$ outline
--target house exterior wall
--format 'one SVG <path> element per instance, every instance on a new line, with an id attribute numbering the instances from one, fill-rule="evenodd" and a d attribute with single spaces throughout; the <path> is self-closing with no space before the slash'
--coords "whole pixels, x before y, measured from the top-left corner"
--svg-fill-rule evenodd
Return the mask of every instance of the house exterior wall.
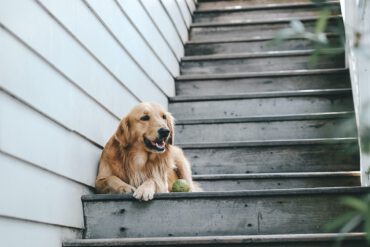
<path id="1" fill-rule="evenodd" d="M 175 95 L 174 79 L 179 73 L 179 62 L 184 52 L 183 44 L 187 41 L 192 12 L 195 8 L 194 0 L 62 0 L 0 0 L 0 199 L 0 234 L 2 246 L 59 247 L 64 239 L 80 237 L 84 226 L 80 196 L 92 191 L 102 148 L 117 126 L 119 121 L 133 106 L 142 101 L 155 101 L 167 106 L 169 96 Z"/>

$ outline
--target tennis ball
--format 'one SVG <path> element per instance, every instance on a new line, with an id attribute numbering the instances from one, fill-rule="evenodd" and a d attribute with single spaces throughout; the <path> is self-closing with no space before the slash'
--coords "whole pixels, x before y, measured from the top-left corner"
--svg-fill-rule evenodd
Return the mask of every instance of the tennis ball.
<path id="1" fill-rule="evenodd" d="M 188 192 L 190 191 L 190 187 L 188 183 L 185 179 L 179 179 L 173 184 L 172 188 L 172 192 Z"/>

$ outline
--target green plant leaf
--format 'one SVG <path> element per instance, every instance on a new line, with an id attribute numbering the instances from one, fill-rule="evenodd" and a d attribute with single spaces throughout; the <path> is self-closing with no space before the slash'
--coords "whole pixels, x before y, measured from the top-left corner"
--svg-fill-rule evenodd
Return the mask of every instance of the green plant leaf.
<path id="1" fill-rule="evenodd" d="M 316 33 L 323 33 L 325 30 L 327 26 L 328 19 L 330 15 L 330 10 L 326 8 L 325 8 L 320 11 L 320 16 L 316 23 L 315 30 Z"/>
<path id="2" fill-rule="evenodd" d="M 352 212 L 352 211 L 339 216 L 339 217 L 334 220 L 333 221 L 326 224 L 323 229 L 326 232 L 331 232 L 340 228 L 344 225 L 354 217 L 357 215 L 356 212 Z"/>
<path id="3" fill-rule="evenodd" d="M 365 200 L 362 200 L 358 198 L 352 197 L 346 197 L 341 200 L 342 204 L 343 204 L 359 212 L 364 215 L 366 215 L 369 213 L 370 209 L 369 205 L 367 204 Z"/>

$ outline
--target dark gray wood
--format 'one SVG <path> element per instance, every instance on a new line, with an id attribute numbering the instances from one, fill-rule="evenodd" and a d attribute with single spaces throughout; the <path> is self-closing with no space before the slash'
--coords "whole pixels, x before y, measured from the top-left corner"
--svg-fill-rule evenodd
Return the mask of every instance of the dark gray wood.
<path id="1" fill-rule="evenodd" d="M 242 99 L 195 101 L 188 101 L 172 103 L 169 105 L 169 109 L 174 115 L 178 119 L 218 118 L 227 117 L 234 117 L 270 115 L 295 114 L 327 112 L 353 111 L 353 105 L 352 96 L 348 94 L 344 94 L 342 95 L 331 95 L 305 96 L 270 98 L 258 98 Z"/>
<path id="2" fill-rule="evenodd" d="M 343 71 L 342 73 L 338 73 L 319 75 L 284 76 L 276 77 L 245 78 L 237 79 L 201 80 L 181 81 L 176 82 L 176 94 L 180 96 L 185 95 L 220 95 L 242 93 L 283 91 L 298 90 L 319 89 L 350 88 L 350 80 L 347 72 Z"/>
<path id="3" fill-rule="evenodd" d="M 361 186 L 360 177 L 360 172 L 324 172 L 320 173 L 268 173 L 246 174 L 212 175 L 196 175 L 192 178 L 199 183 L 204 191 L 224 191 L 247 190 L 283 189 L 300 188 L 329 187 Z"/>
<path id="4" fill-rule="evenodd" d="M 294 70 L 321 68 L 344 68 L 345 66 L 343 53 L 333 56 L 322 56 L 314 65 L 310 65 L 308 61 L 311 54 L 295 55 L 286 55 L 280 53 L 282 56 L 264 57 L 231 58 L 206 60 L 196 61 L 197 60 L 189 61 L 183 60 L 181 63 L 181 73 L 185 75 L 188 74 L 213 74 L 249 72 L 257 72 L 264 71 L 268 68 L 269 71 Z"/>
<path id="5" fill-rule="evenodd" d="M 341 119 L 302 120 L 271 121 L 255 122 L 224 123 L 177 125 L 176 132 L 176 139 L 178 143 L 190 143 L 217 142 L 234 142 L 241 141 L 264 140 L 299 139 L 329 138 L 344 137 L 355 137 L 357 136 L 355 119 L 351 118 L 345 119 Z"/>
<path id="6" fill-rule="evenodd" d="M 231 236 L 218 236 L 196 237 L 167 237 L 145 238 L 130 238 L 108 239 L 99 239 L 71 240 L 63 242 L 63 247 L 84 247 L 133 246 L 190 246 L 194 247 L 199 246 L 237 246 L 260 247 L 268 246 L 269 247 L 318 247 L 332 245 L 338 238 L 344 238 L 343 247 L 364 246 L 365 242 L 364 241 L 365 236 L 364 233 L 350 233 L 346 234 L 330 233 L 322 234 L 293 234 L 277 235 L 253 235 Z"/>
<path id="7" fill-rule="evenodd" d="M 235 147 L 233 146 L 221 148 L 194 148 L 184 148 L 185 153 L 192 164 L 192 170 L 194 174 L 207 174 L 264 173 L 291 172 L 313 172 L 336 171 L 355 171 L 359 170 L 359 156 L 357 143 L 351 143 L 324 145 L 317 143 L 310 145 L 298 145 L 298 144 L 286 146 L 259 146 Z"/>
<path id="8" fill-rule="evenodd" d="M 280 43 L 273 43 L 271 39 L 263 39 L 260 38 L 256 39 L 241 39 L 233 41 L 231 40 L 214 40 L 210 42 L 188 42 L 185 47 L 185 56 L 200 55 L 223 54 L 235 54 L 247 52 L 255 52 L 278 51 L 301 50 L 314 48 L 314 43 L 310 41 L 306 40 L 298 39 L 290 39 Z M 333 47 L 340 47 L 340 39 L 336 36 L 332 36 L 328 36 L 329 41 Z"/>
<path id="9" fill-rule="evenodd" d="M 358 197 L 370 192 L 370 188 L 328 188 L 280 190 L 224 192 L 178 193 L 157 194 L 152 202 L 139 202 L 130 195 L 92 195 L 83 197 L 86 229 L 86 238 L 144 237 L 194 236 L 233 235 L 316 233 L 322 231 L 323 226 L 345 212 L 344 206 L 338 203 L 339 197 L 352 195 Z"/>

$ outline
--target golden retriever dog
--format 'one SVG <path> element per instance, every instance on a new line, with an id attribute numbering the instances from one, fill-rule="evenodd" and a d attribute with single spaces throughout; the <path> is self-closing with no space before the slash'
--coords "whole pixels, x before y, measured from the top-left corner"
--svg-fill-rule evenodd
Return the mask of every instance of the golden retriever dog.
<path id="1" fill-rule="evenodd" d="M 173 184 L 179 178 L 187 180 L 190 186 L 190 191 L 199 191 L 201 190 L 192 180 L 190 164 L 179 147 L 174 146 L 174 119 L 170 113 L 165 111 L 159 104 L 153 103 L 141 103 L 132 109 L 132 110 L 126 117 L 122 119 L 115 133 L 110 139 L 104 148 L 101 156 L 98 174 L 96 181 L 96 189 L 98 193 L 129 193 L 134 192 L 133 196 L 137 199 L 147 201 L 153 199 L 154 194 L 158 192 L 170 192 Z"/>

